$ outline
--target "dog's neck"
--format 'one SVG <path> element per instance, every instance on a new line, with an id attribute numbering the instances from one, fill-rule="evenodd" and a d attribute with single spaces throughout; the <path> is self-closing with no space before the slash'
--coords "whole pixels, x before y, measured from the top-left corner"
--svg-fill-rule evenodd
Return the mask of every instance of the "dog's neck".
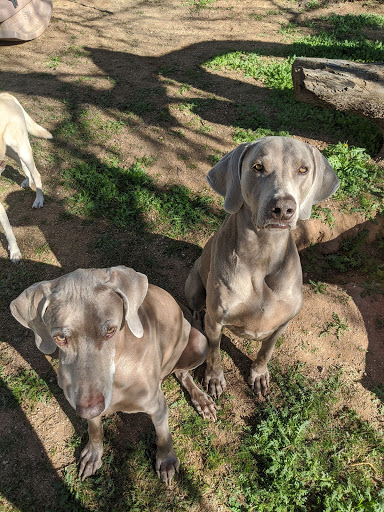
<path id="1" fill-rule="evenodd" d="M 234 236 L 234 249 L 238 256 L 246 255 L 247 261 L 254 261 L 256 265 L 260 265 L 265 264 L 265 268 L 272 268 L 280 264 L 286 257 L 290 250 L 295 250 L 295 246 L 290 229 L 257 229 L 252 220 L 252 213 L 248 206 L 244 206 L 236 213 L 231 215 L 228 220 L 232 225 L 232 232 Z"/>

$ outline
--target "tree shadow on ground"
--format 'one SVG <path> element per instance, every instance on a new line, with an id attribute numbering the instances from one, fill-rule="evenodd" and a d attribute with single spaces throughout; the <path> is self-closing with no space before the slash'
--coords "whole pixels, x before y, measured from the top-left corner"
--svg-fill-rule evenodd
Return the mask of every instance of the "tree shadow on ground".
<path id="1" fill-rule="evenodd" d="M 187 102 L 195 112 L 204 120 L 229 126 L 236 126 L 246 129 L 288 130 L 295 135 L 306 136 L 320 127 L 317 112 L 324 110 L 294 100 L 292 91 L 273 91 L 248 80 L 225 77 L 205 68 L 203 64 L 211 58 L 221 54 L 235 51 L 255 53 L 259 55 L 272 56 L 304 55 L 322 56 L 323 46 L 303 43 L 297 49 L 293 44 L 269 43 L 258 41 L 241 41 L 223 40 L 197 43 L 159 57 L 144 57 L 129 53 L 89 47 L 85 49 L 87 56 L 111 81 L 111 87 L 107 90 L 98 89 L 88 82 L 79 80 L 65 81 L 49 72 L 23 75 L 24 81 L 18 80 L 18 74 L 3 72 L 3 78 L 11 92 L 27 94 L 38 79 L 40 96 L 66 102 L 68 118 L 57 127 L 55 137 L 64 140 L 63 130 L 70 124 L 72 128 L 82 126 L 81 117 L 85 106 L 96 106 L 119 122 L 126 122 L 151 149 L 152 153 L 161 148 L 162 142 L 154 128 L 174 129 L 183 127 L 175 114 L 175 109 L 181 108 Z M 195 160 L 207 153 L 203 147 L 209 140 L 219 142 L 215 133 L 206 133 L 204 143 L 189 140 L 187 152 Z M 196 88 L 206 94 L 212 94 L 210 98 L 172 93 L 167 89 L 170 83 Z M 240 111 L 244 106 L 251 111 L 246 115 Z M 272 93 L 279 96 L 266 104 Z M 340 49 L 338 58 L 347 58 Z M 284 116 L 280 115 L 282 102 L 284 103 Z"/>
<path id="2" fill-rule="evenodd" d="M 49 512 L 68 510 L 79 512 L 88 512 L 88 508 L 83 506 L 59 475 L 47 456 L 45 448 L 40 439 L 32 427 L 22 409 L 17 403 L 12 392 L 4 380 L 0 377 L 0 389 L 2 402 L 0 437 L 2 456 L 2 463 L 0 467 L 0 495 L 22 512 L 30 512 L 43 510 Z M 22 437 L 22 449 L 20 449 L 20 441 Z"/>

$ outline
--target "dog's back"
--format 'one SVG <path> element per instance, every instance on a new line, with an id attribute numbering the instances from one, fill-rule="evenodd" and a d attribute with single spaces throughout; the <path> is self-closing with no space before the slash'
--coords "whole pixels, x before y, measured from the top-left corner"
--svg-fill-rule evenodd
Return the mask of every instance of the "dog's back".
<path id="1" fill-rule="evenodd" d="M 8 93 L 0 93 L 0 133 L 5 137 L 8 135 L 4 131 L 25 130 L 32 135 L 39 137 L 48 139 L 52 138 L 52 134 L 47 130 L 35 122 L 27 113 L 15 97 Z"/>

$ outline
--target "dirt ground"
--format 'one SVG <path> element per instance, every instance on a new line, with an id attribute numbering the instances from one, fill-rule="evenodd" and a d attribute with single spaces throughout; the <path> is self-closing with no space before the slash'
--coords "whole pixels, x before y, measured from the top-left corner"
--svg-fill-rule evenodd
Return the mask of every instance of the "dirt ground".
<path id="1" fill-rule="evenodd" d="M 310 11 L 302 10 L 296 2 L 281 0 L 217 0 L 208 8 L 197 10 L 190 3 L 179 0 L 146 1 L 120 0 L 86 2 L 65 0 L 54 0 L 52 20 L 45 34 L 36 40 L 21 44 L 0 45 L 0 88 L 15 95 L 34 119 L 53 133 L 53 140 L 40 143 L 43 150 L 34 155 L 43 179 L 46 201 L 44 209 L 32 212 L 33 193 L 20 190 L 21 175 L 11 160 L 0 185 L 0 198 L 6 208 L 24 259 L 19 265 L 14 279 L 15 266 L 8 260 L 6 238 L 0 234 L 0 283 L 4 297 L 1 313 L 0 350 L 5 371 L 11 373 L 23 365 L 45 373 L 51 365 L 33 346 L 32 332 L 21 328 L 11 316 L 6 304 L 22 291 L 21 285 L 55 277 L 78 268 L 123 264 L 134 267 L 183 301 L 183 284 L 190 268 L 200 249 L 179 239 L 177 255 L 163 252 L 169 241 L 155 234 L 143 242 L 141 257 L 130 254 L 130 233 L 113 227 L 103 220 L 89 221 L 70 212 L 64 201 L 71 192 L 63 188 L 60 173 L 67 163 L 59 141 L 55 140 L 55 133 L 70 109 L 94 111 L 119 122 L 121 107 L 149 96 L 159 109 L 167 113 L 165 123 L 151 112 L 138 114 L 107 143 L 118 147 L 126 166 L 144 155 L 157 157 L 148 172 L 162 184 L 179 183 L 197 192 L 208 191 L 205 176 L 210 167 L 208 155 L 227 152 L 235 147 L 230 129 L 234 102 L 243 101 L 262 103 L 265 91 L 261 83 L 233 72 L 207 72 L 200 64 L 224 50 L 256 51 L 261 47 L 275 51 L 287 44 L 287 37 L 279 32 L 282 23 L 294 23 L 300 27 L 306 18 L 333 12 L 340 14 L 370 12 L 384 15 L 384 5 L 374 2 L 318 2 L 321 7 Z M 316 294 L 308 283 L 308 274 L 304 274 L 304 308 L 291 323 L 275 353 L 282 364 L 305 363 L 305 372 L 316 378 L 326 375 L 335 366 L 342 369 L 349 386 L 345 401 L 378 429 L 383 429 L 382 405 L 370 390 L 375 385 L 384 385 L 384 330 L 377 318 L 384 318 L 384 296 L 362 296 L 361 279 L 358 275 L 345 277 L 337 276 L 328 283 L 325 294 Z M 58 471 L 70 462 L 64 447 L 79 421 L 58 392 L 55 401 L 36 407 L 32 412 L 0 412 L 0 429 L 5 436 L 11 433 L 25 437 L 42 458 L 47 454 L 51 465 Z M 231 356 L 223 358 L 228 387 L 237 400 L 233 401 L 237 416 L 246 415 L 249 396 L 244 379 L 256 346 L 246 350 L 242 341 L 228 333 L 222 349 Z M 211 99 L 213 107 L 198 127 L 190 122 L 187 112 L 177 107 L 190 98 Z M 92 242 L 105 232 L 119 240 L 119 247 L 107 257 L 92 248 Z M 344 319 L 350 330 L 337 339 L 333 334 L 320 335 L 333 313 Z M 103 144 L 85 143 L 81 150 L 68 146 L 64 148 L 69 155 L 78 151 L 101 158 L 106 153 Z M 17 461 L 4 458 L 1 472 L 10 476 L 11 487 L 17 480 Z M 323 148 L 326 141 L 317 139 L 317 134 L 294 133 L 295 137 Z M 180 93 L 180 84 L 198 72 L 199 77 Z M 152 256 L 150 265 L 145 262 L 149 252 Z M 177 130 L 183 130 L 183 137 L 177 137 Z M 201 130 L 204 125 L 210 126 L 210 131 Z M 267 17 L 269 11 L 278 13 Z"/>

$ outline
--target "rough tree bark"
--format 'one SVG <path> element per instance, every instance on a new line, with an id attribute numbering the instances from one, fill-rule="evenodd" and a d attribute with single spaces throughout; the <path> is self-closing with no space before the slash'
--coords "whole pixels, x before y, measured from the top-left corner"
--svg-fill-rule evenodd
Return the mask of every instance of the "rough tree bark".
<path id="1" fill-rule="evenodd" d="M 301 101 L 358 115 L 367 118 L 378 126 L 384 139 L 384 63 L 357 63 L 352 61 L 314 58 L 297 58 L 292 65 L 292 74 L 295 98 Z M 376 158 L 384 160 L 384 145 Z"/>

